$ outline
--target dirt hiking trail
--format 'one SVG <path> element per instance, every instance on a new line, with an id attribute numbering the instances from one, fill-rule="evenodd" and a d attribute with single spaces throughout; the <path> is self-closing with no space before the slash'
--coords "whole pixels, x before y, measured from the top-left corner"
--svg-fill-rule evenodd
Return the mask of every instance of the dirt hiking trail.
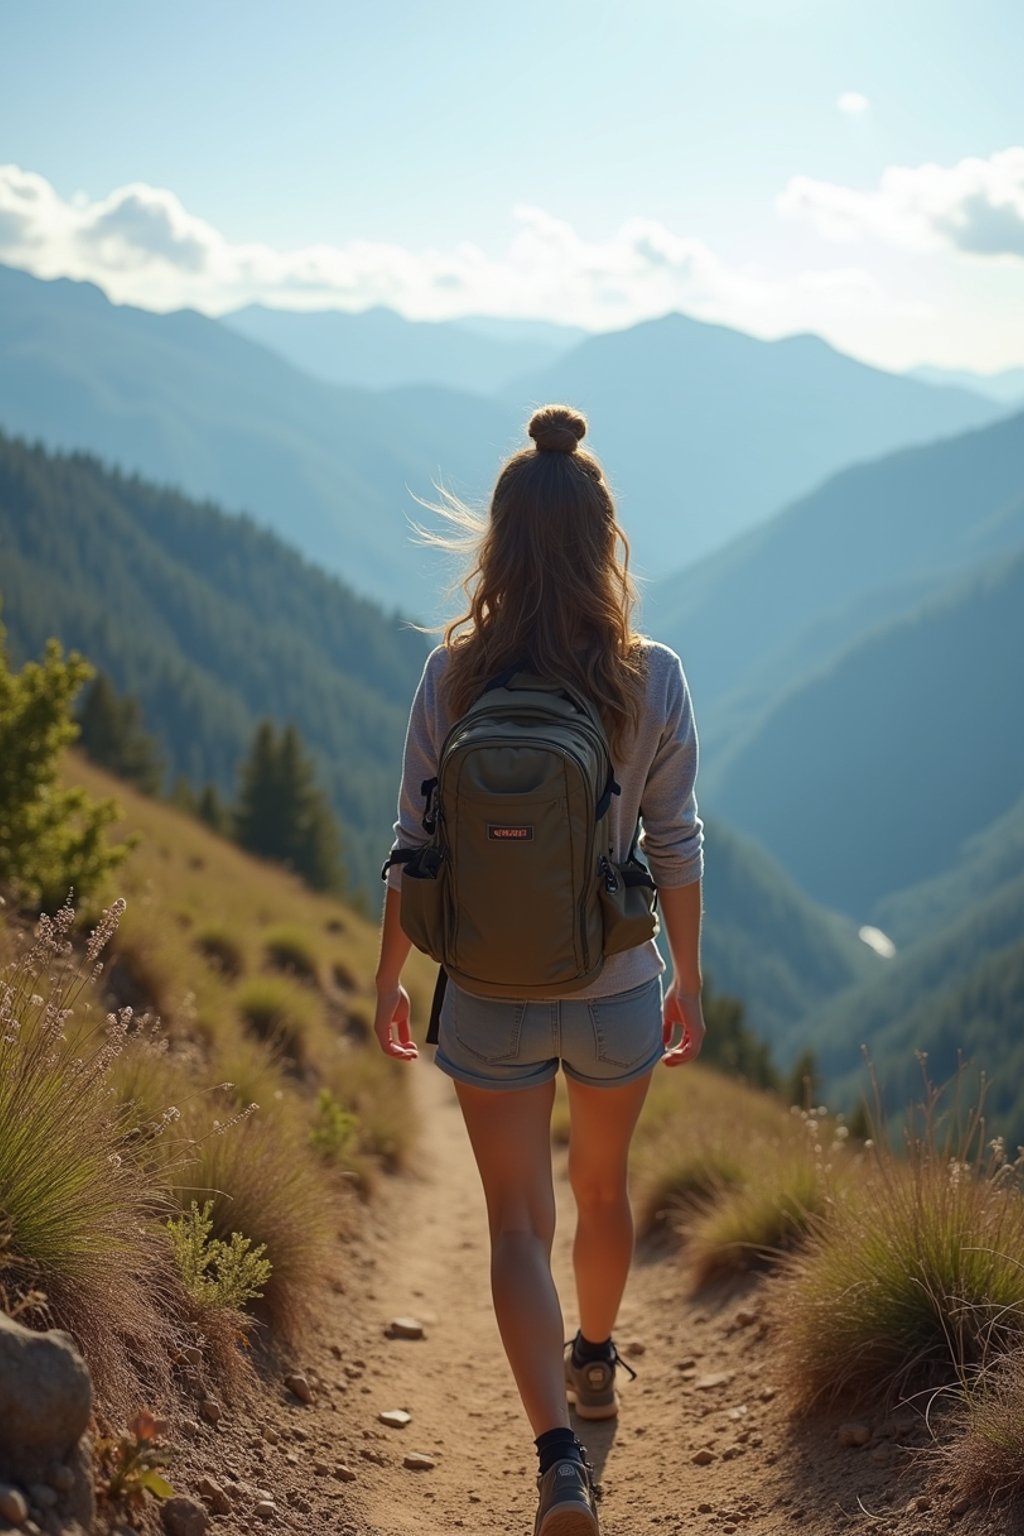
<path id="1" fill-rule="evenodd" d="M 193 1465 L 226 1482 L 232 1510 L 212 1530 L 284 1529 L 335 1536 L 433 1536 L 462 1530 L 478 1536 L 531 1536 L 536 1498 L 534 1449 L 491 1311 L 484 1200 L 451 1082 L 424 1056 L 410 1070 L 423 1131 L 414 1171 L 380 1188 L 359 1235 L 346 1243 L 343 1277 L 299 1366 L 315 1381 L 314 1402 L 304 1405 L 282 1386 L 262 1425 L 222 1423 L 215 1436 L 203 1425 Z M 615 1337 L 639 1377 L 623 1383 L 620 1419 L 604 1425 L 577 1425 L 602 1489 L 599 1511 L 603 1536 L 696 1533 L 872 1532 L 872 1536 L 1017 1536 L 1005 1511 L 963 1508 L 922 1452 L 929 1439 L 917 1415 L 855 1415 L 869 1434 L 863 1446 L 842 1445 L 836 1430 L 851 1414 L 792 1425 L 779 1391 L 767 1305 L 771 1282 L 755 1279 L 708 1297 L 690 1297 L 677 1258 L 639 1254 L 630 1279 Z M 576 1325 L 570 1251 L 574 1217 L 564 1149 L 555 1149 L 558 1227 L 553 1262 L 569 1335 Z M 388 1338 L 386 1326 L 395 1317 L 414 1317 L 424 1325 L 422 1339 Z M 412 1416 L 404 1428 L 387 1427 L 377 1415 L 398 1408 Z M 273 1499 L 274 1513 L 253 1514 L 261 1493 Z M 428 1458 L 421 1470 L 404 1465 L 409 1454 Z"/>

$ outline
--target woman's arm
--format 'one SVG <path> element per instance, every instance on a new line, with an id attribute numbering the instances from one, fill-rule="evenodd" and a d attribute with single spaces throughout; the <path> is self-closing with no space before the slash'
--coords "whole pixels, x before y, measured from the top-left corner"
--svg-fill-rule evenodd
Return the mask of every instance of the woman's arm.
<path id="1" fill-rule="evenodd" d="M 412 945 L 400 926 L 400 891 L 390 887 L 386 893 L 381 934 L 380 954 L 376 976 L 377 999 L 374 1028 L 379 1044 L 386 1054 L 402 1060 L 412 1060 L 418 1056 L 418 1050 L 410 1035 L 410 1000 L 407 991 L 401 984 L 401 972 Z"/>
<path id="2" fill-rule="evenodd" d="M 663 1039 L 666 1047 L 665 1066 L 675 1066 L 692 1060 L 699 1054 L 705 1034 L 701 1000 L 702 979 L 700 957 L 700 939 L 702 915 L 702 882 L 698 880 L 684 886 L 659 888 L 659 904 L 673 967 L 673 977 L 665 998 Z M 683 1034 L 678 1045 L 672 1044 L 677 1025 Z"/>

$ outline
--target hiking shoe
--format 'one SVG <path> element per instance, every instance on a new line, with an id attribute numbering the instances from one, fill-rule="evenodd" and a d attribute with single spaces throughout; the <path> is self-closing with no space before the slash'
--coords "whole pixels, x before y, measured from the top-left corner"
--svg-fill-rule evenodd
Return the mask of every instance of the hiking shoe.
<path id="1" fill-rule="evenodd" d="M 589 1465 L 576 1459 L 557 1461 L 546 1473 L 538 1477 L 539 1502 L 535 1521 L 534 1536 L 599 1536 L 599 1531 Z"/>
<path id="2" fill-rule="evenodd" d="M 573 1340 L 567 1344 L 565 1371 L 568 1402 L 573 1405 L 579 1418 L 586 1420 L 604 1420 L 617 1417 L 619 1401 L 615 1388 L 615 1370 L 620 1365 L 628 1372 L 631 1379 L 635 1379 L 636 1373 L 619 1355 L 613 1342 L 609 1359 L 590 1361 L 578 1367 L 573 1360 Z"/>

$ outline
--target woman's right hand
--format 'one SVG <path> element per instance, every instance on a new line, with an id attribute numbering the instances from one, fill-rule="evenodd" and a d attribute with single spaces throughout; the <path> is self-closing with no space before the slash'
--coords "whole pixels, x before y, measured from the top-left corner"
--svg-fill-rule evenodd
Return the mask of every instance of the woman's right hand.
<path id="1" fill-rule="evenodd" d="M 663 1008 L 663 1040 L 665 1051 L 662 1061 L 665 1066 L 674 1067 L 696 1059 L 700 1052 L 706 1032 L 700 994 L 683 990 L 678 981 L 674 981 L 666 993 Z M 681 1031 L 681 1038 L 678 1044 L 673 1044 L 677 1028 Z"/>
<path id="2" fill-rule="evenodd" d="M 411 1038 L 410 1025 L 410 998 L 404 987 L 399 983 L 384 986 L 378 985 L 377 1003 L 373 1030 L 384 1053 L 399 1060 L 415 1060 L 418 1056 L 418 1048 Z"/>

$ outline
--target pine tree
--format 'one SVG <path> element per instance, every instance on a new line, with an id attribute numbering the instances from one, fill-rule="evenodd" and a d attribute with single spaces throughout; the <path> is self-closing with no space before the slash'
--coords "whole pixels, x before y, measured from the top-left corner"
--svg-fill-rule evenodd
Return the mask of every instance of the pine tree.
<path id="1" fill-rule="evenodd" d="M 796 1059 L 787 1080 L 786 1095 L 789 1103 L 809 1110 L 818 1103 L 821 1085 L 821 1080 L 814 1051 L 808 1047 Z"/>
<path id="2" fill-rule="evenodd" d="M 261 856 L 287 865 L 315 889 L 339 891 L 344 887 L 338 826 L 327 800 L 317 784 L 313 766 L 296 727 L 290 723 L 278 737 L 272 722 L 265 720 L 258 727 L 241 773 L 241 792 L 235 814 L 236 837 L 243 847 Z"/>
<path id="3" fill-rule="evenodd" d="M 281 861 L 284 855 L 282 827 L 277 735 L 272 721 L 264 719 L 258 726 L 241 770 L 241 789 L 235 812 L 235 837 L 242 847 L 261 857 Z"/>
<path id="4" fill-rule="evenodd" d="M 196 812 L 200 819 L 220 835 L 225 836 L 229 834 L 231 821 L 231 814 L 215 784 L 208 782 L 199 795 Z"/>
<path id="5" fill-rule="evenodd" d="M 81 747 L 93 761 L 133 784 L 144 793 L 152 795 L 159 793 L 164 768 L 155 739 L 144 731 L 139 701 L 131 695 L 118 696 L 106 674 L 99 672 L 84 696 L 78 719 Z"/>

